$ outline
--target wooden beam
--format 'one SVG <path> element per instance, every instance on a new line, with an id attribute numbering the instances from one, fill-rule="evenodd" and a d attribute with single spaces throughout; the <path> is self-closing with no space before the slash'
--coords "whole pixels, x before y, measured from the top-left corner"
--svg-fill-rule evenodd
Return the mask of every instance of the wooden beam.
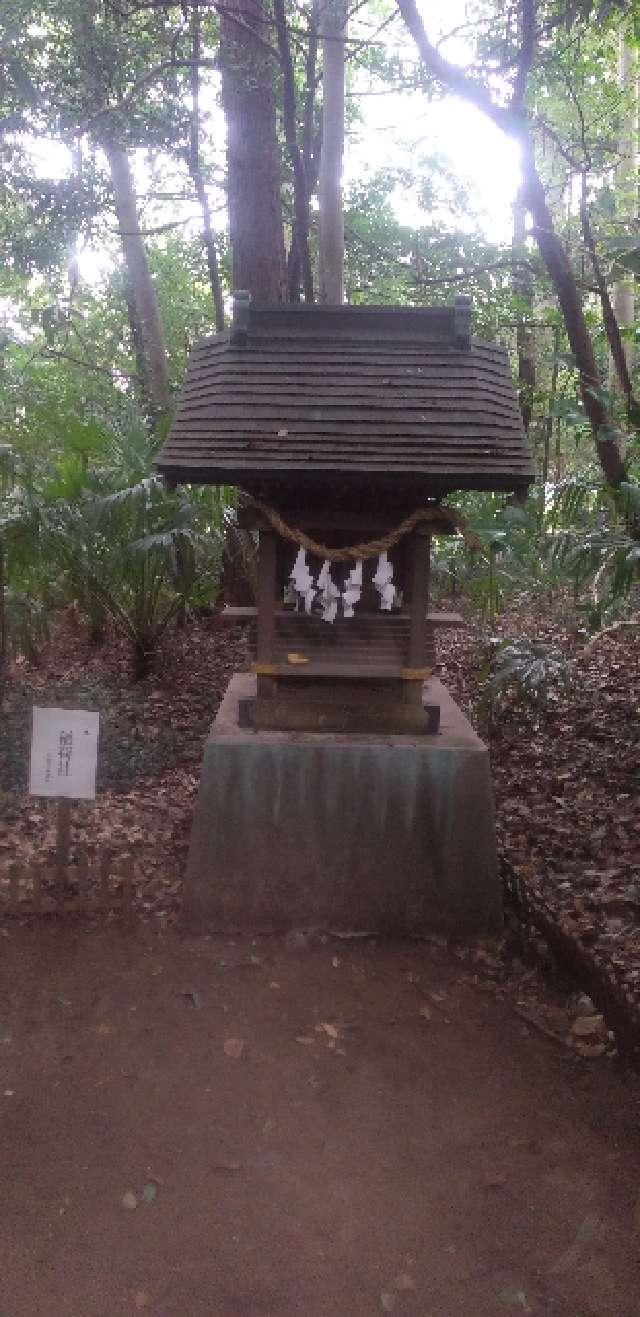
<path id="1" fill-rule="evenodd" d="M 257 602 L 257 658 L 259 663 L 266 665 L 273 663 L 275 655 L 276 570 L 277 564 L 277 552 L 276 533 L 270 529 L 262 528 L 259 533 Z M 268 697 L 274 695 L 274 683 L 271 677 L 258 677 L 259 694 Z"/>
<path id="2" fill-rule="evenodd" d="M 407 667 L 418 669 L 425 664 L 427 636 L 427 614 L 429 598 L 430 550 L 431 536 L 424 527 L 418 527 L 408 539 L 408 580 L 410 595 L 410 617 Z"/>

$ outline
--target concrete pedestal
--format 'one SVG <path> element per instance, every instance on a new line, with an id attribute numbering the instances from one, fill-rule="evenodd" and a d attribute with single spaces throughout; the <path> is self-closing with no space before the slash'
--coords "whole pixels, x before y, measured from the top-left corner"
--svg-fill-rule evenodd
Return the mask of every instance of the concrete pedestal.
<path id="1" fill-rule="evenodd" d="M 425 699 L 441 705 L 441 734 L 423 737 L 250 731 L 238 727 L 238 700 L 255 695 L 255 677 L 240 673 L 231 679 L 206 746 L 185 882 L 183 922 L 192 931 L 268 930 L 314 928 L 410 935 L 434 932 L 468 936 L 492 933 L 501 927 L 501 901 L 497 866 L 491 779 L 487 750 L 441 684 L 433 679 L 426 684 Z"/>

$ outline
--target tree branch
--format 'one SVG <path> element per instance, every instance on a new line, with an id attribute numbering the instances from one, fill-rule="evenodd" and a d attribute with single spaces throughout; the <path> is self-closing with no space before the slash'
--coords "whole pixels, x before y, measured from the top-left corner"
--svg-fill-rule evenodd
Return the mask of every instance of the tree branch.
<path id="1" fill-rule="evenodd" d="M 80 134 L 88 132 L 99 119 L 114 113 L 119 113 L 129 108 L 139 93 L 151 83 L 161 77 L 164 73 L 176 70 L 180 68 L 192 68 L 194 63 L 192 59 L 172 59 L 161 62 L 135 81 L 124 98 L 113 105 L 103 106 L 90 117 L 77 127 L 76 132 Z M 218 70 L 220 66 L 218 59 L 200 59 L 197 67 L 204 67 Z"/>
<path id="2" fill-rule="evenodd" d="M 424 65 L 434 78 L 453 92 L 474 105 L 509 135 L 516 135 L 518 130 L 515 114 L 511 110 L 496 103 L 486 87 L 472 79 L 463 69 L 444 58 L 428 36 L 414 0 L 397 0 L 398 8 L 410 33 L 414 40 Z"/>

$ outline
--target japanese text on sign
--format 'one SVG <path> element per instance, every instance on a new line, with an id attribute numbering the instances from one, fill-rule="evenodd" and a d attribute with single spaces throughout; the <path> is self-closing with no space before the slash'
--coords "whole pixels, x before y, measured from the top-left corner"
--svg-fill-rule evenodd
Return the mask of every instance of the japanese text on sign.
<path id="1" fill-rule="evenodd" d="M 32 734 L 29 790 L 31 795 L 79 799 L 94 799 L 95 793 L 99 716 L 97 712 L 34 707 Z"/>

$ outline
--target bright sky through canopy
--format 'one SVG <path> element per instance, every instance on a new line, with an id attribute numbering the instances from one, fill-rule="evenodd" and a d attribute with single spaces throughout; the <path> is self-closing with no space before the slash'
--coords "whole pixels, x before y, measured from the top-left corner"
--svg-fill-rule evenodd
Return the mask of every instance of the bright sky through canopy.
<path id="1" fill-rule="evenodd" d="M 419 173 L 418 157 L 438 156 L 467 188 L 473 209 L 468 228 L 480 227 L 488 241 L 509 243 L 512 231 L 512 205 L 519 180 L 518 147 L 476 109 L 451 95 L 431 100 L 424 92 L 388 90 L 381 76 L 362 71 L 349 86 L 360 116 L 347 132 L 344 175 L 346 188 L 383 169 L 402 165 Z M 442 52 L 453 61 L 468 67 L 473 51 L 459 31 L 465 20 L 465 0 L 435 0 L 422 6 L 430 36 L 441 43 Z M 380 18 L 363 8 L 350 26 L 348 37 L 383 45 L 387 53 L 397 55 L 408 69 L 418 66 L 417 51 L 399 16 L 380 34 Z M 69 173 L 70 153 L 63 144 L 47 139 L 31 139 L 30 151 L 40 178 L 62 178 Z M 417 197 L 397 191 L 392 201 L 400 222 L 417 226 L 429 220 L 466 228 L 464 217 L 448 215 L 445 211 L 432 216 L 418 205 Z M 117 251 L 101 244 L 99 249 L 87 247 L 79 253 L 82 276 L 90 281 L 100 278 L 111 267 Z M 216 98 L 217 75 L 203 87 L 202 102 L 222 166 L 223 116 Z M 200 221 L 197 207 L 186 204 L 184 234 L 198 230 Z M 138 153 L 136 173 L 142 206 L 147 182 L 142 153 Z M 220 192 L 216 202 L 219 224 L 222 218 L 218 209 L 225 199 Z M 154 209 L 155 223 L 168 218 Z M 173 205 L 170 219 L 180 212 Z M 456 30 L 456 35 L 446 40 L 447 33 Z"/>

